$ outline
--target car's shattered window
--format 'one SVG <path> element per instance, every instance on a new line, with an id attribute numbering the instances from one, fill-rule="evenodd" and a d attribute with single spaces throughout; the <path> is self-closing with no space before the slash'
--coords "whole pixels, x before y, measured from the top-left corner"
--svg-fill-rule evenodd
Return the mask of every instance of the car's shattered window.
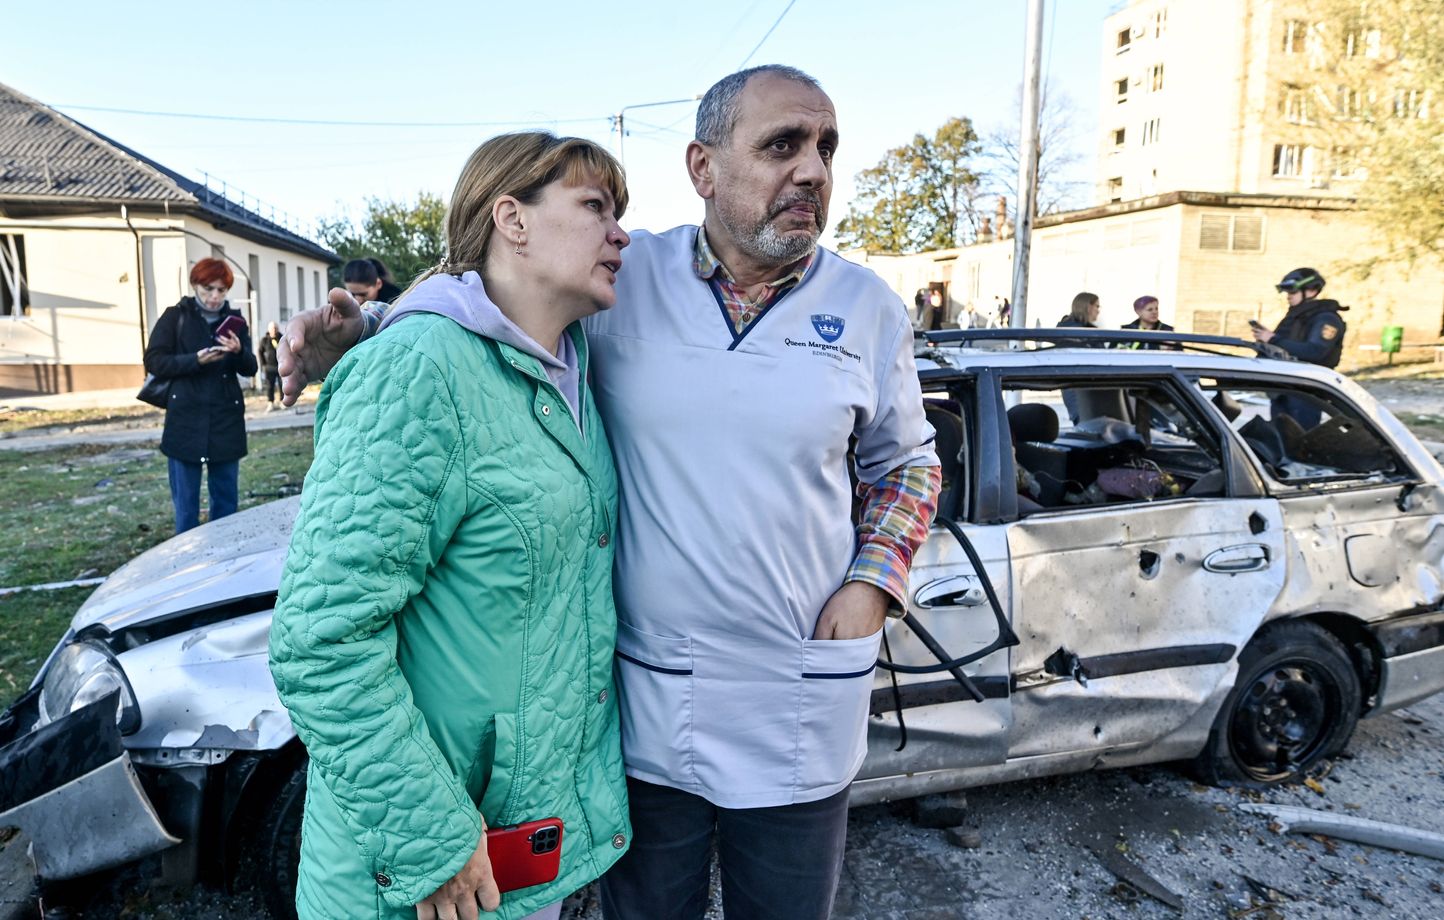
<path id="1" fill-rule="evenodd" d="M 1053 508 L 1219 496 L 1224 494 L 1226 484 L 1218 445 L 1210 432 L 1162 385 L 1129 382 L 1105 387 L 1094 381 L 1060 384 L 1009 382 L 1004 388 L 1009 397 L 1008 421 L 1012 437 L 1019 507 L 1022 515 Z"/>
<path id="2" fill-rule="evenodd" d="M 939 499 L 939 513 L 950 517 L 966 519 L 968 514 L 967 459 L 969 452 L 968 426 L 965 421 L 967 403 L 971 395 L 971 384 L 954 384 L 952 389 L 930 390 L 923 395 L 926 418 L 935 431 L 934 445 L 941 464 L 942 484 Z"/>
<path id="3" fill-rule="evenodd" d="M 1260 385 L 1253 381 L 1200 380 L 1200 387 L 1275 480 L 1289 484 L 1324 483 L 1332 481 L 1363 482 L 1385 482 L 1407 476 L 1408 472 L 1388 443 L 1363 418 L 1336 395 L 1322 389 Z"/>

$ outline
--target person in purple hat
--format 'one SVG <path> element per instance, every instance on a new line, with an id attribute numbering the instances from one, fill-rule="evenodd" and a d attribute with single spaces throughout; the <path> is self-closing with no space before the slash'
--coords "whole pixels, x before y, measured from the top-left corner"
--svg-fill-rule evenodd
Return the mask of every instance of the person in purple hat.
<path id="1" fill-rule="evenodd" d="M 1159 320 L 1159 300 L 1151 295 L 1144 295 L 1134 300 L 1133 307 L 1137 317 L 1133 322 L 1123 325 L 1122 329 L 1145 331 L 1170 332 L 1174 331 L 1174 327 Z M 1164 343 L 1145 342 L 1134 343 L 1129 347 L 1146 350 L 1175 349 L 1179 346 Z"/>

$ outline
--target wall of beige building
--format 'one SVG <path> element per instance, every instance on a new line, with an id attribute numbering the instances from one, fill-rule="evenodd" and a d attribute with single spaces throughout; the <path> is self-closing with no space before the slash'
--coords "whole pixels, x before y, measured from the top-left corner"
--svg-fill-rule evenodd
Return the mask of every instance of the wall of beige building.
<path id="1" fill-rule="evenodd" d="M 143 344 L 160 313 L 190 291 L 187 274 L 196 260 L 213 254 L 213 244 L 242 267 L 230 294 L 240 309 L 249 308 L 252 290 L 245 277 L 254 259 L 260 297 L 248 315 L 263 330 L 267 322 L 280 319 L 279 284 L 285 279 L 288 312 L 316 305 L 318 287 L 324 296 L 326 263 L 235 236 L 196 218 L 150 218 L 132 215 L 130 227 L 119 217 L 0 219 L 0 234 L 23 237 L 25 270 L 30 306 L 28 313 L 0 316 L 0 394 L 51 393 L 138 386 L 143 378 Z"/>

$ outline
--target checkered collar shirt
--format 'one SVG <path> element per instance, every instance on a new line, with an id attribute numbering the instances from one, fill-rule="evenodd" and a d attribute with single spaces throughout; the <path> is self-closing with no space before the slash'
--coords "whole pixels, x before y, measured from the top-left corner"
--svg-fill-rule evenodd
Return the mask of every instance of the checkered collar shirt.
<path id="1" fill-rule="evenodd" d="M 744 287 L 737 284 L 724 264 L 716 257 L 707 240 L 705 228 L 698 227 L 694 257 L 694 268 L 698 277 L 709 282 L 718 295 L 736 334 L 741 334 L 773 304 L 803 278 L 815 257 L 815 251 L 792 265 L 788 273 L 776 280 L 767 283 L 756 298 L 749 298 Z"/>

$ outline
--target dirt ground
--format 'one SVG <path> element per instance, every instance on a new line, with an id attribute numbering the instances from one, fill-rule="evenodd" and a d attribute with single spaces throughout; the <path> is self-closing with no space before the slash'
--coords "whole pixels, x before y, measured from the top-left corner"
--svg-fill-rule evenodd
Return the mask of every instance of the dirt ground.
<path id="1" fill-rule="evenodd" d="M 1150 918 L 1257 918 L 1263 920 L 1370 917 L 1437 918 L 1444 916 L 1444 862 L 1335 840 L 1283 834 L 1265 818 L 1241 812 L 1240 804 L 1257 801 L 1293 805 L 1444 832 L 1444 698 L 1437 698 L 1362 722 L 1347 749 L 1316 784 L 1276 788 L 1259 793 L 1203 787 L 1169 767 L 1136 768 L 1019 782 L 971 790 L 965 827 L 978 831 L 976 848 L 955 847 L 945 831 L 916 827 L 908 802 L 855 809 L 850 819 L 848 852 L 833 917 L 837 920 L 1017 920 L 1021 917 L 1139 920 Z M 266 920 L 253 895 L 199 891 L 181 899 L 147 892 L 131 875 L 117 880 L 95 906 L 76 916 L 91 918 Z M 1105 868 L 1105 860 L 1117 866 L 1125 860 L 1180 897 L 1183 907 L 1174 910 Z M 593 889 L 586 889 L 567 901 L 563 920 L 602 920 Z M 715 890 L 709 920 L 722 917 Z"/>

